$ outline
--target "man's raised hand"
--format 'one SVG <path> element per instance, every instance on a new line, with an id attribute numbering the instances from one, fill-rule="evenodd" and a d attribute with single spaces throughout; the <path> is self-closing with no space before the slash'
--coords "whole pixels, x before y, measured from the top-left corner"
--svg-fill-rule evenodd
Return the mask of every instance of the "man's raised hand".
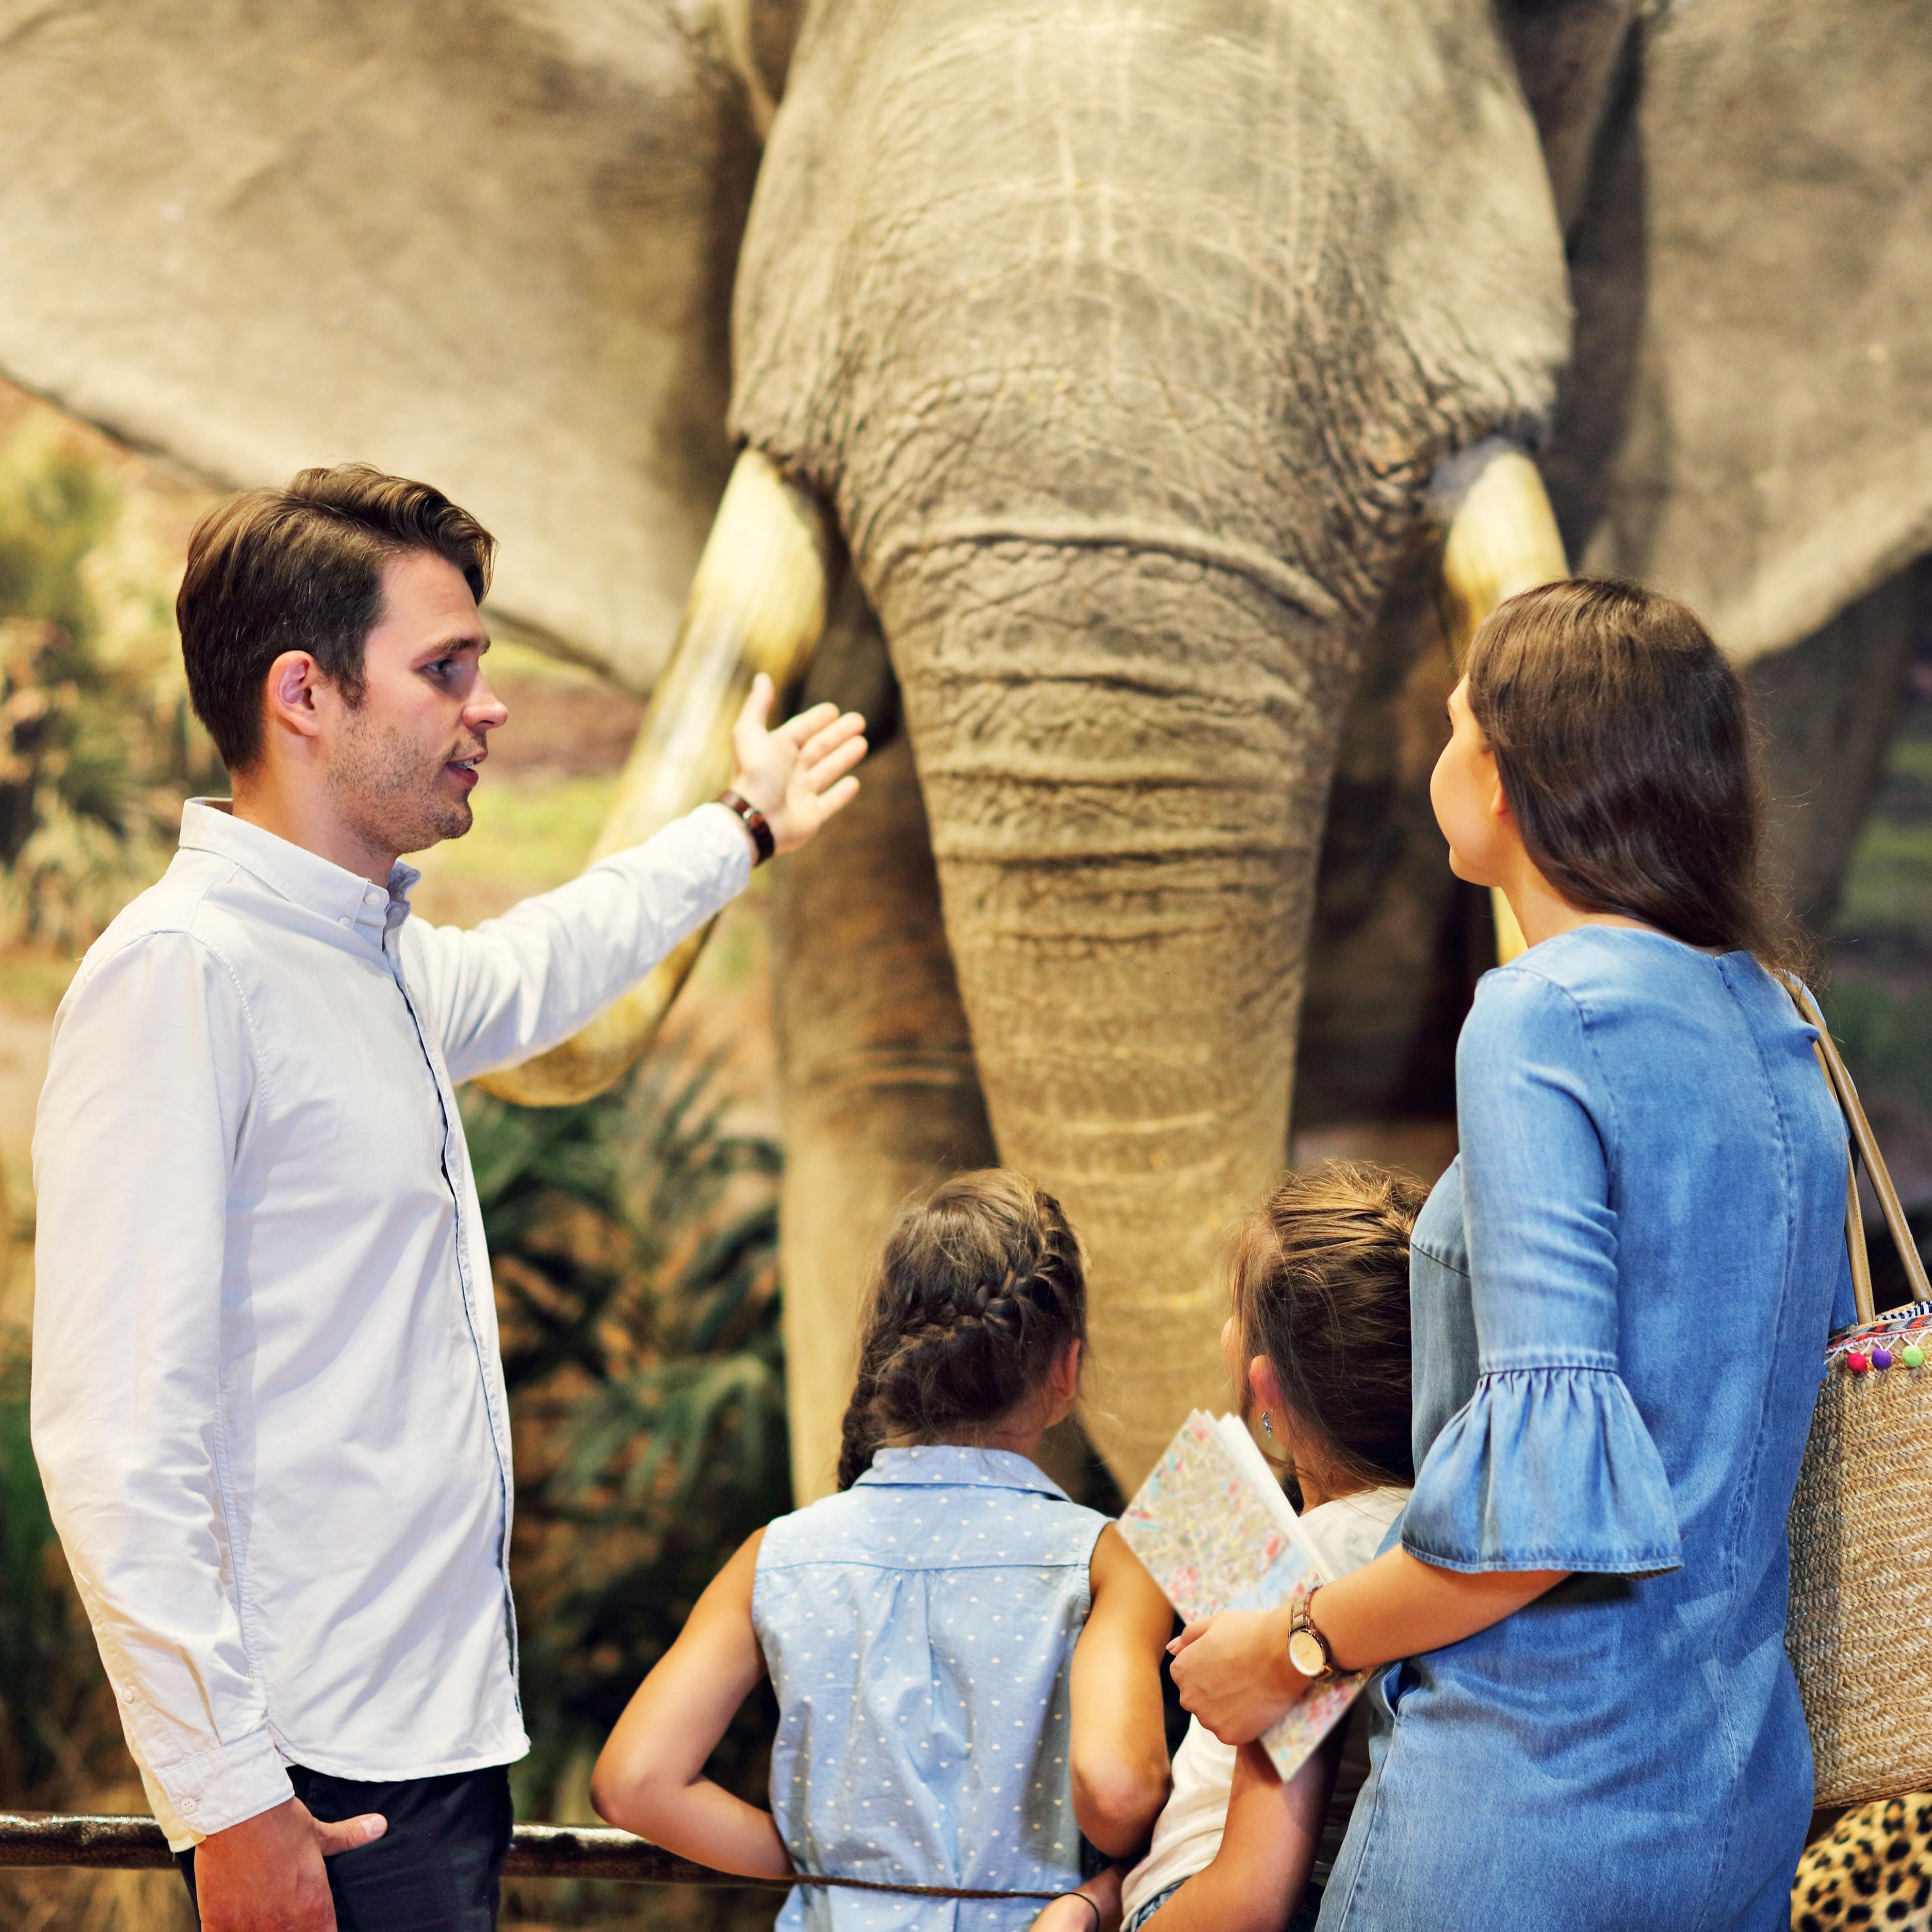
<path id="1" fill-rule="evenodd" d="M 730 786 L 766 817 L 778 853 L 794 850 L 807 842 L 826 820 L 856 796 L 860 782 L 850 774 L 867 752 L 864 718 L 855 712 L 840 713 L 834 704 L 820 703 L 772 730 L 766 728 L 775 695 L 772 680 L 762 672 L 757 676 L 732 733 L 734 768 Z"/>
<path id="2" fill-rule="evenodd" d="M 370 1814 L 334 1822 L 316 1820 L 299 1799 L 292 1798 L 284 1804 L 202 1840 L 195 1852 L 194 1875 L 197 1909 L 202 1932 L 336 1932 L 337 1923 L 323 1858 L 364 1846 L 384 1834 L 387 1822 L 380 1814 Z"/>

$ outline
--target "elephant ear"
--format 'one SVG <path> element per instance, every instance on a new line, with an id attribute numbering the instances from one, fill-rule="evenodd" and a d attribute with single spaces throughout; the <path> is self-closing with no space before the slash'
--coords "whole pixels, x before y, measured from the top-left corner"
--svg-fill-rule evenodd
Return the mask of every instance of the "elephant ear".
<path id="1" fill-rule="evenodd" d="M 1572 235 L 1572 280 L 1579 315 L 1575 358 L 1547 470 L 1572 555 L 1584 569 L 1640 577 L 1690 602 L 1736 660 L 1748 661 L 1809 635 L 1932 544 L 1932 38 L 1919 0 L 1679 0 L 1640 22 L 1627 49 L 1623 98 L 1604 122 L 1588 206 Z"/>
<path id="2" fill-rule="evenodd" d="M 666 650 L 730 458 L 725 431 L 730 280 L 758 154 L 740 86 L 715 61 L 686 0 L 0 0 L 0 369 L 74 411 L 224 486 L 280 482 L 303 465 L 355 457 L 434 482 L 480 517 L 502 542 L 495 610 L 514 628 L 588 658 L 632 686 L 647 685 Z"/>

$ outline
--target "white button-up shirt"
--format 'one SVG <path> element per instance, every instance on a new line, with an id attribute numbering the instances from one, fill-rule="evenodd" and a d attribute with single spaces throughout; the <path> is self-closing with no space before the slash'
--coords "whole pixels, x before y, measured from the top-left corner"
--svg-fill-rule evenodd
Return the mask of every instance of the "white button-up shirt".
<path id="1" fill-rule="evenodd" d="M 710 806 L 476 931 L 426 926 L 408 915 L 413 871 L 398 866 L 388 891 L 200 800 L 186 806 L 177 857 L 89 950 L 58 1012 L 34 1142 L 38 1221 L 32 1430 L 50 1504 L 155 1811 L 177 1849 L 286 1800 L 288 1762 L 340 1777 L 388 1780 L 500 1765 L 524 1754 L 507 1556 L 511 1511 L 510 1438 L 484 1229 L 452 1084 L 530 1056 L 566 1037 L 742 889 L 750 844 L 731 813 Z"/>

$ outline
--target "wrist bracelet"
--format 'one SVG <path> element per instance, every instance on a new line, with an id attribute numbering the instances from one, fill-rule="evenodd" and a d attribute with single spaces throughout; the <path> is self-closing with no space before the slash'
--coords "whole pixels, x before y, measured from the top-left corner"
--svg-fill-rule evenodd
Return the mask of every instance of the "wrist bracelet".
<path id="1" fill-rule="evenodd" d="M 752 841 L 755 853 L 754 867 L 772 858 L 775 852 L 775 838 L 766 816 L 735 790 L 728 789 L 718 794 L 715 802 L 725 807 L 738 818 Z"/>

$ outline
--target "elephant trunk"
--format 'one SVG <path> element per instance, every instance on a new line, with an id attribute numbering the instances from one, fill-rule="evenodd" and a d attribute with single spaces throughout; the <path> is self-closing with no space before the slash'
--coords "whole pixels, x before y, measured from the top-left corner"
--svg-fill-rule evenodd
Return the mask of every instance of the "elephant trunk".
<path id="1" fill-rule="evenodd" d="M 1124 1475 L 1145 1467 L 1186 1407 L 1224 1398 L 1214 1252 L 1228 1216 L 1257 1201 L 1283 1158 L 1306 939 L 1325 794 L 1350 669 L 1343 638 L 1238 572 L 1154 550 L 998 541 L 937 547 L 896 570 L 880 590 L 928 806 L 946 925 L 999 1154 L 1058 1194 L 1088 1245 L 1094 1282 L 1090 1432 Z"/>

